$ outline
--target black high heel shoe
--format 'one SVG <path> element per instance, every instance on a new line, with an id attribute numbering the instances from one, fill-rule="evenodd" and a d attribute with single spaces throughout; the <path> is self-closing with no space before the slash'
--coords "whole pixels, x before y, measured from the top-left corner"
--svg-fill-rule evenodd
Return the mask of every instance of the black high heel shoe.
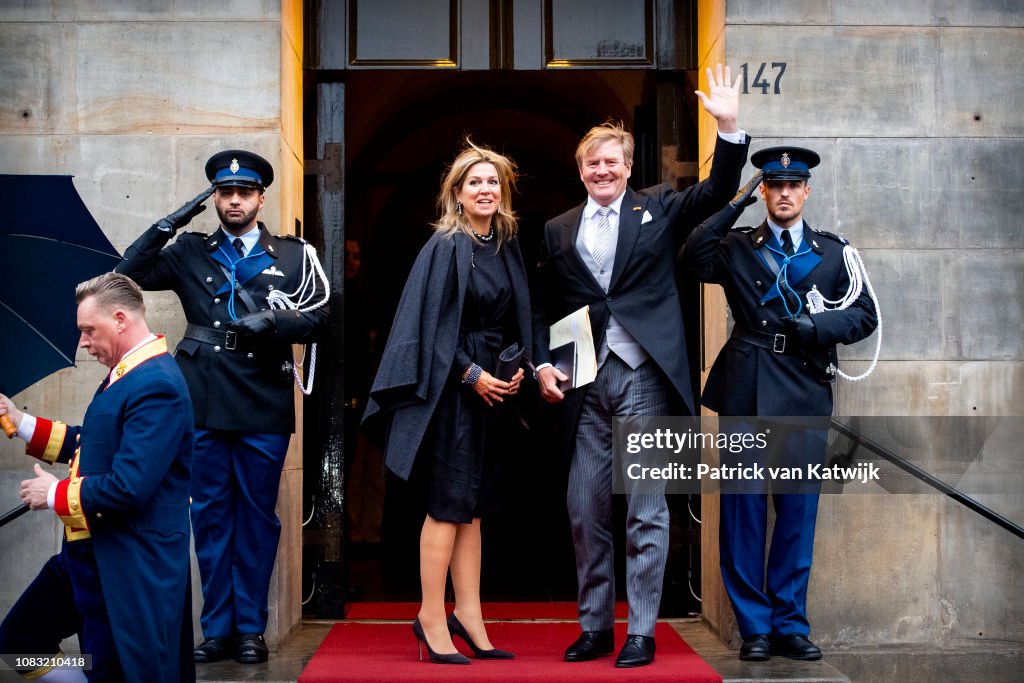
<path id="1" fill-rule="evenodd" d="M 484 650 L 478 647 L 464 627 L 453 612 L 449 616 L 447 622 L 449 631 L 452 635 L 456 635 L 463 639 L 470 647 L 473 651 L 476 658 L 481 659 L 511 659 L 515 657 L 514 653 L 496 648 L 488 650 Z"/>
<path id="2" fill-rule="evenodd" d="M 412 625 L 412 629 L 417 640 L 417 647 L 419 660 L 422 661 L 422 651 L 421 644 L 426 646 L 430 662 L 442 664 L 470 664 L 471 660 L 465 656 L 458 652 L 449 654 L 439 654 L 433 651 L 426 639 L 425 634 L 417 616 Z"/>

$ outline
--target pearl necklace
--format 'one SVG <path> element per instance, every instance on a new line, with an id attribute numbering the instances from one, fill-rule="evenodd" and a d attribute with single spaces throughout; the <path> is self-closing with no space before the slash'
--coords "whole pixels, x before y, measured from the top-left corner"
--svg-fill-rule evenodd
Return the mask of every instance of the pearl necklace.
<path id="1" fill-rule="evenodd" d="M 473 230 L 473 236 L 477 239 L 483 242 L 488 242 L 494 239 L 495 233 L 494 227 L 492 224 L 487 235 L 482 235 Z"/>

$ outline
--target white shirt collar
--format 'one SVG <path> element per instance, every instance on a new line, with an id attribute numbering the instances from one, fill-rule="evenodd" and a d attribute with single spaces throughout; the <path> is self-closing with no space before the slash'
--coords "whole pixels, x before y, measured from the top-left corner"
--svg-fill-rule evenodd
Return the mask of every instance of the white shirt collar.
<path id="1" fill-rule="evenodd" d="M 588 195 L 588 199 L 585 207 L 584 208 L 584 218 L 588 220 L 592 219 L 601 205 Z M 625 190 L 615 200 L 608 205 L 616 216 L 621 214 L 620 208 L 624 198 Z"/>

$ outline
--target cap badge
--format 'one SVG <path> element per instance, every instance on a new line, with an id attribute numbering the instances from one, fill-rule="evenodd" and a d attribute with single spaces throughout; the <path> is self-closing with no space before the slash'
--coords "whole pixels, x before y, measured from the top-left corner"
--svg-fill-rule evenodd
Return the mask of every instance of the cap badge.
<path id="1" fill-rule="evenodd" d="M 791 162 L 790 158 L 788 153 L 783 153 L 781 157 L 781 164 L 783 168 L 788 168 Z"/>
<path id="2" fill-rule="evenodd" d="M 237 159 L 233 158 L 229 166 L 230 171 L 233 173 L 237 173 L 240 167 Z"/>

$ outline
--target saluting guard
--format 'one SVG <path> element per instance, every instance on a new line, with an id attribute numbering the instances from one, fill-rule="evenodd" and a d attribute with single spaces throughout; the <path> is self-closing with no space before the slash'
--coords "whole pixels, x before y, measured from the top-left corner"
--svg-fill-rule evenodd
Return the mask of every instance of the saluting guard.
<path id="1" fill-rule="evenodd" d="M 839 371 L 835 345 L 853 343 L 869 336 L 878 324 L 877 305 L 858 256 L 842 237 L 810 227 L 801 216 L 809 191 L 810 170 L 821 160 L 814 151 L 796 147 L 774 147 L 752 154 L 751 163 L 761 171 L 742 188 L 731 203 L 699 226 L 688 238 L 680 257 L 688 278 L 722 285 L 735 322 L 731 335 L 712 366 L 702 397 L 702 404 L 724 416 L 832 416 L 833 384 Z M 720 495 L 720 550 L 723 579 L 743 637 L 740 659 L 765 660 L 773 654 L 801 660 L 821 659 L 821 650 L 808 639 L 810 628 L 806 613 L 806 595 L 810 573 L 818 496 L 816 487 L 812 493 L 773 493 L 776 522 L 766 568 L 767 493 Z M 810 430 L 785 442 L 787 457 L 807 462 L 820 461 L 826 450 L 825 430 Z M 769 216 L 760 226 L 731 229 L 759 185 Z"/>
<path id="2" fill-rule="evenodd" d="M 174 290 L 181 302 L 188 325 L 174 355 L 187 380 L 194 406 L 196 437 L 191 513 L 204 599 L 201 622 L 206 640 L 194 652 L 196 662 L 210 662 L 233 656 L 241 663 L 263 662 L 269 657 L 263 637 L 268 617 L 267 597 L 280 534 L 280 524 L 275 511 L 280 476 L 295 423 L 293 378 L 307 394 L 311 389 L 300 382 L 291 345 L 312 343 L 327 321 L 329 286 L 313 247 L 296 236 L 271 234 L 257 217 L 275 173 L 270 163 L 255 153 L 229 149 L 211 156 L 204 169 L 212 186 L 147 230 L 127 251 L 117 270 L 130 276 L 146 290 Z M 206 208 L 203 202 L 212 194 L 221 225 L 214 233 L 186 232 L 166 247 L 177 231 Z M 306 381 L 312 382 L 314 369 L 311 364 Z"/>

